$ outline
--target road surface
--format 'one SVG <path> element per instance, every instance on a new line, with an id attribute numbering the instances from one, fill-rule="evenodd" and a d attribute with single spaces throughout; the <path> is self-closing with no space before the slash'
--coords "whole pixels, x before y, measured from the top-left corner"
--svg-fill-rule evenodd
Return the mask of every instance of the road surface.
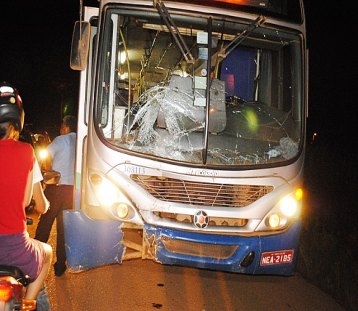
<path id="1" fill-rule="evenodd" d="M 52 308 L 52 311 L 105 311 L 109 310 L 130 311 L 145 311 L 150 310 L 173 311 L 234 311 L 242 310 L 255 311 L 272 310 L 279 311 L 290 310 L 338 311 L 343 310 L 332 298 L 297 275 L 291 277 L 271 276 L 254 276 L 204 270 L 192 268 L 162 265 L 148 260 L 140 260 L 136 259 L 119 264 L 105 266 L 77 273 L 67 271 L 62 277 L 55 277 L 52 267 L 46 282 Z M 53 226 L 49 242 L 55 250 L 55 226 Z M 37 224 L 36 215 L 31 215 L 34 219 L 34 224 L 28 228 L 32 237 Z"/>

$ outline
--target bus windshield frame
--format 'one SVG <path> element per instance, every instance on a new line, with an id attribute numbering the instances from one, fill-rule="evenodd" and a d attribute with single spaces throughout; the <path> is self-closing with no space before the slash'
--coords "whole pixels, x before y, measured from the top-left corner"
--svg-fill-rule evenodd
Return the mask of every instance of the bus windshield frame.
<path id="1" fill-rule="evenodd" d="M 196 57 L 193 65 L 186 61 L 182 51 L 172 38 L 173 33 L 163 22 L 156 9 L 106 9 L 100 57 L 98 92 L 95 117 L 96 129 L 99 137 L 113 148 L 123 152 L 162 161 L 194 166 L 202 166 L 234 169 L 268 167 L 284 165 L 295 160 L 302 153 L 304 126 L 304 68 L 303 64 L 304 50 L 303 39 L 299 31 L 268 27 L 264 24 L 252 30 L 234 50 L 219 61 L 217 53 L 225 44 L 234 41 L 251 26 L 245 21 L 214 17 L 209 28 L 209 16 L 199 16 L 187 12 L 171 14 L 170 18 L 175 22 L 174 33 L 183 37 Z M 243 74 L 250 77 L 250 82 L 244 81 L 229 68 L 232 63 L 236 69 L 243 68 Z M 176 61 L 168 64 L 169 51 L 176 50 Z M 138 53 L 131 50 L 140 46 L 141 57 L 135 62 Z M 239 86 L 229 86 L 235 78 Z M 137 40 L 140 36 L 144 37 L 140 45 Z M 207 97 L 212 101 L 208 106 Z M 246 88 L 241 93 L 238 88 Z M 238 54 L 242 60 L 236 60 Z"/>

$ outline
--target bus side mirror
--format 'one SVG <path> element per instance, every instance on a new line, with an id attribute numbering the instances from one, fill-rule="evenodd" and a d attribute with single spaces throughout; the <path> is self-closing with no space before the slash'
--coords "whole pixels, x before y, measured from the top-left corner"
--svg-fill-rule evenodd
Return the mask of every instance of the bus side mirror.
<path id="1" fill-rule="evenodd" d="M 82 71 L 86 68 L 88 57 L 89 52 L 90 32 L 90 23 L 82 21 L 77 21 L 74 26 L 71 48 L 70 63 L 70 67 L 74 70 L 78 70 Z"/>

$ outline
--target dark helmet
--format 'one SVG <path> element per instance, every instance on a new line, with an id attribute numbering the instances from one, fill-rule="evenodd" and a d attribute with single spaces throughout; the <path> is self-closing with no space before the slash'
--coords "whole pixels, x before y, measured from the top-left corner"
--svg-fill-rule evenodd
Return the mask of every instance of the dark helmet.
<path id="1" fill-rule="evenodd" d="M 11 85 L 6 82 L 1 82 L 0 85 L 0 123 L 7 122 L 11 122 L 16 128 L 20 133 L 22 129 L 24 124 L 24 112 L 21 98 L 16 88 L 12 87 Z"/>

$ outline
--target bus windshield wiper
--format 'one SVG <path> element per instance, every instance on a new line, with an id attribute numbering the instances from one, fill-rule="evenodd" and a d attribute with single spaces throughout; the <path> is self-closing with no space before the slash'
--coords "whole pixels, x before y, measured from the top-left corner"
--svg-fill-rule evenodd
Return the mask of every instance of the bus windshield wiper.
<path id="1" fill-rule="evenodd" d="M 194 59 L 188 47 L 174 22 L 171 17 L 167 9 L 164 4 L 161 0 L 153 0 L 153 6 L 157 9 L 167 26 L 174 39 L 185 59 L 188 63 L 194 63 Z"/>
<path id="2" fill-rule="evenodd" d="M 265 17 L 263 16 L 259 16 L 254 22 L 248 25 L 246 29 L 245 29 L 232 41 L 227 45 L 220 50 L 218 54 L 218 57 L 224 59 L 249 35 L 258 27 L 262 25 L 265 21 Z"/>

